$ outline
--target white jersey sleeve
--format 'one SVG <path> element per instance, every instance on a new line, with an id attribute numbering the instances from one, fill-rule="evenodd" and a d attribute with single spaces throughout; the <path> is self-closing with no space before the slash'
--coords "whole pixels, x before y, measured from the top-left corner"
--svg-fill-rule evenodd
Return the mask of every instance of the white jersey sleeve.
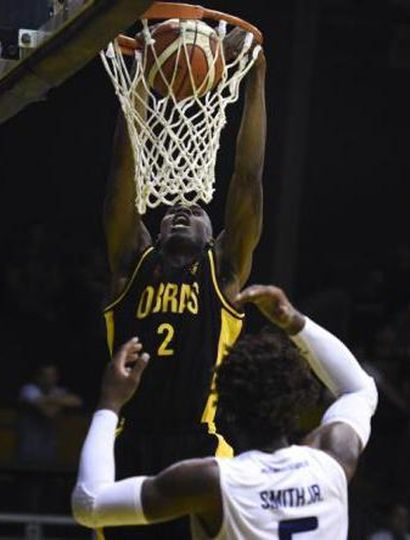
<path id="1" fill-rule="evenodd" d="M 330 540 L 346 540 L 348 527 L 347 490 L 347 482 L 343 470 L 335 460 L 322 451 L 302 446 L 291 446 L 270 454 L 258 451 L 246 452 L 233 459 L 218 459 L 221 492 L 223 503 L 223 524 L 215 540 Z M 208 536 L 195 518 L 191 518 L 192 535 L 195 540 L 207 540 Z"/>

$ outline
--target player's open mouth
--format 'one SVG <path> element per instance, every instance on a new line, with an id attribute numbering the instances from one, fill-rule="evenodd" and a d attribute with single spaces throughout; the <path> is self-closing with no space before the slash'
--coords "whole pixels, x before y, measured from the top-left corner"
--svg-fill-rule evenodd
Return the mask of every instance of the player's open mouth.
<path id="1" fill-rule="evenodd" d="M 190 223 L 189 217 L 184 214 L 180 214 L 173 219 L 172 226 L 173 229 L 178 229 L 188 227 Z"/>

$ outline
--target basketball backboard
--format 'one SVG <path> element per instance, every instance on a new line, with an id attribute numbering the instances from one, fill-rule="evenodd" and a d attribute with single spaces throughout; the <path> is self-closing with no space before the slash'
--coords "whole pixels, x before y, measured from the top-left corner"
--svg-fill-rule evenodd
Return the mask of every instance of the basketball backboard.
<path id="1" fill-rule="evenodd" d="M 22 0 L 5 0 L 3 7 L 0 6 L 0 123 L 6 121 L 30 103 L 44 99 L 50 89 L 58 86 L 96 56 L 101 49 L 118 34 L 133 24 L 136 20 L 151 4 L 152 0 L 31 0 L 27 3 Z M 31 10 L 31 16 L 23 19 L 24 10 Z M 33 7 L 37 8 L 34 13 Z"/>

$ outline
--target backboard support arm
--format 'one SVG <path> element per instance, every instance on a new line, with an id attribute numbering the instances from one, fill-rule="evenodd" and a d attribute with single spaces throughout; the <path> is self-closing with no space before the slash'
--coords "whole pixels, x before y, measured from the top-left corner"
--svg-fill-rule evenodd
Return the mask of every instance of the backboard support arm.
<path id="1" fill-rule="evenodd" d="M 14 63 L 0 81 L 0 123 L 5 122 L 31 103 L 44 100 L 49 90 L 58 86 L 83 67 L 102 49 L 121 32 L 133 24 L 138 17 L 152 4 L 152 0 L 90 0 L 82 11 L 76 16 L 69 20 L 53 35 L 40 46 L 32 51 L 29 55 Z"/>

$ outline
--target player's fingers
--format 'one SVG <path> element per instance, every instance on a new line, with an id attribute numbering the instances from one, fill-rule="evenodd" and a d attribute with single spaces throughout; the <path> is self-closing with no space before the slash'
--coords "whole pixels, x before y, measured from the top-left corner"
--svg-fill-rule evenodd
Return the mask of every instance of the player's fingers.
<path id="1" fill-rule="evenodd" d="M 290 305 L 283 303 L 279 303 L 276 309 L 276 314 L 279 320 L 285 322 L 291 317 L 292 313 L 292 311 Z"/>
<path id="2" fill-rule="evenodd" d="M 150 357 L 148 353 L 145 352 L 138 356 L 138 357 L 130 372 L 130 377 L 131 377 L 136 381 L 138 381 L 141 375 L 147 366 L 150 359 Z"/>
<path id="3" fill-rule="evenodd" d="M 142 344 L 140 342 L 138 337 L 134 337 L 131 339 L 122 346 L 120 350 L 121 352 L 121 356 L 128 356 L 138 351 L 142 348 Z"/>
<path id="4" fill-rule="evenodd" d="M 133 368 L 137 366 L 137 368 L 140 363 L 145 364 L 146 364 L 149 359 L 149 354 L 144 351 L 139 351 L 129 356 L 128 360 L 126 364 L 131 367 Z"/>
<path id="5" fill-rule="evenodd" d="M 150 359 L 150 355 L 148 353 L 144 352 L 139 358 L 139 362 L 142 367 L 142 369 L 145 369 Z"/>
<path id="6" fill-rule="evenodd" d="M 257 286 L 253 285 L 246 288 L 239 293 L 237 295 L 234 300 L 235 304 L 242 306 L 243 305 L 249 302 L 252 302 L 255 297 L 257 293 Z"/>
<path id="7" fill-rule="evenodd" d="M 133 357 L 139 354 L 142 348 L 142 344 L 140 342 L 138 337 L 134 337 L 124 344 L 122 346 L 114 356 L 112 361 L 112 365 L 118 369 L 122 371 L 126 368 L 129 363 L 133 361 Z"/>
<path id="8" fill-rule="evenodd" d="M 273 286 L 261 285 L 251 285 L 239 293 L 235 299 L 235 303 L 242 306 L 247 303 L 257 303 L 260 299 L 268 297 L 275 298 L 277 297 L 277 291 L 280 290 Z"/>
<path id="9" fill-rule="evenodd" d="M 127 349 L 126 353 L 127 357 L 129 357 L 130 358 L 139 354 L 143 348 L 143 347 L 142 343 L 139 342 L 132 345 Z"/>

